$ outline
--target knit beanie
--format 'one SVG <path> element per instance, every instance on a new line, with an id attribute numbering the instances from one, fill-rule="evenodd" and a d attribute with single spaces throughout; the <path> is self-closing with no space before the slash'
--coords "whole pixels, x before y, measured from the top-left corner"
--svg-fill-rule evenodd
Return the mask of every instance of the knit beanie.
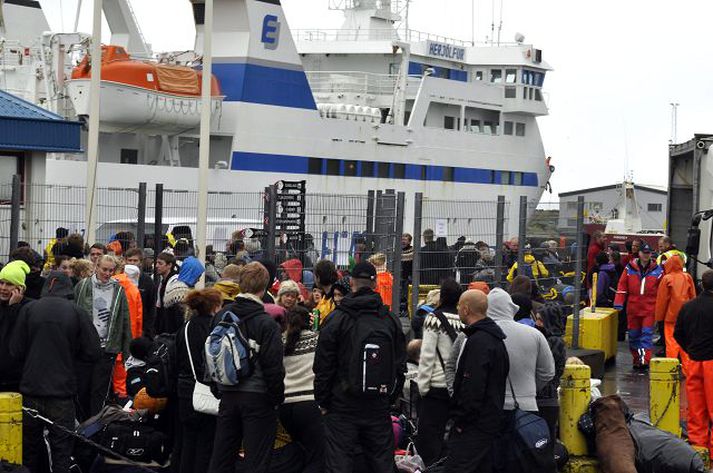
<path id="1" fill-rule="evenodd" d="M 300 294 L 300 289 L 297 283 L 291 280 L 286 280 L 281 282 L 278 293 L 277 298 L 279 299 L 282 295 L 290 293 L 294 293 L 298 295 Z"/>
<path id="2" fill-rule="evenodd" d="M 0 280 L 1 280 L 13 285 L 25 288 L 26 277 L 30 272 L 30 267 L 23 261 L 19 260 L 15 260 L 4 266 L 0 272 Z"/>

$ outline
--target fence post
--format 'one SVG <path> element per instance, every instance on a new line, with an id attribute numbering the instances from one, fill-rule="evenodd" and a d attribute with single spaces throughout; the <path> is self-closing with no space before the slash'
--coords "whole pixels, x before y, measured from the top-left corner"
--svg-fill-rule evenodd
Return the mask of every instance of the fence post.
<path id="1" fill-rule="evenodd" d="M 136 237 L 139 247 L 142 251 L 145 246 L 145 234 L 146 214 L 147 184 L 144 182 L 139 183 L 138 194 L 137 219 L 137 233 Z"/>
<path id="2" fill-rule="evenodd" d="M 413 249 L 412 274 L 411 309 L 411 318 L 415 315 L 418 305 L 420 281 L 420 251 L 421 247 L 422 217 L 423 193 L 415 193 L 414 208 L 414 216 L 413 239 L 412 245 Z"/>
<path id="3" fill-rule="evenodd" d="M 580 321 L 580 308 L 582 284 L 581 276 L 582 270 L 582 258 L 585 253 L 582 248 L 583 244 L 584 197 L 579 195 L 577 203 L 576 248 L 575 259 L 575 277 L 574 281 L 575 293 L 575 298 L 573 312 L 572 349 L 579 349 Z"/>
<path id="4" fill-rule="evenodd" d="M 373 235 L 375 230 L 374 225 L 375 203 L 375 190 L 369 190 L 367 196 L 367 205 L 366 228 L 366 241 L 367 247 L 370 251 L 373 246 Z"/>
<path id="5" fill-rule="evenodd" d="M 518 270 L 524 266 L 524 252 L 526 241 L 527 213 L 528 202 L 526 196 L 521 196 L 519 204 L 519 231 L 518 238 L 519 242 L 518 247 Z M 517 274 L 523 274 L 521 269 Z"/>
<path id="6" fill-rule="evenodd" d="M 16 174 L 12 176 L 11 210 L 9 252 L 10 254 L 17 246 L 19 240 L 20 220 L 21 190 L 21 183 L 19 175 Z"/>
<path id="7" fill-rule="evenodd" d="M 154 219 L 154 268 L 157 257 L 163 249 L 162 219 L 163 213 L 163 184 L 156 184 L 155 188 Z"/>
<path id="8" fill-rule="evenodd" d="M 397 196 L 395 220 L 395 237 L 396 241 L 394 246 L 393 267 L 393 273 L 392 312 L 399 316 L 401 315 L 401 290 L 402 286 L 401 281 L 403 277 L 402 270 L 402 252 L 401 237 L 403 234 L 405 206 L 405 192 L 399 192 Z"/>
<path id="9" fill-rule="evenodd" d="M 505 196 L 498 196 L 497 204 L 496 225 L 496 237 L 495 276 L 496 285 L 501 288 L 503 284 L 503 253 L 502 248 L 504 241 L 505 208 Z"/>
<path id="10" fill-rule="evenodd" d="M 276 231 L 277 197 L 277 190 L 275 185 L 272 185 L 267 188 L 268 192 L 267 199 L 268 197 L 267 214 L 267 232 L 266 253 L 269 258 L 275 258 Z"/>

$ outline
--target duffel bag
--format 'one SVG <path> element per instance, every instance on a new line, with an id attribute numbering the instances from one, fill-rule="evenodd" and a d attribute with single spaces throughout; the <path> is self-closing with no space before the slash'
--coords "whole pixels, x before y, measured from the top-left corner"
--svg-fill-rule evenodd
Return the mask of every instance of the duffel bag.
<path id="1" fill-rule="evenodd" d="M 138 422 L 115 422 L 107 425 L 101 433 L 99 443 L 121 456 L 138 463 L 153 463 L 164 464 L 168 459 L 170 451 L 167 445 L 167 438 L 163 433 L 148 425 Z"/>

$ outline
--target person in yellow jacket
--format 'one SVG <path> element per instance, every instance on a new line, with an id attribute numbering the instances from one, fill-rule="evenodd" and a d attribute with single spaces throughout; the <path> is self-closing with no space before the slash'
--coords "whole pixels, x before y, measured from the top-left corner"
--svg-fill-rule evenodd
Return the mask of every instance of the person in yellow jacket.
<path id="1" fill-rule="evenodd" d="M 549 276 L 549 272 L 541 261 L 537 260 L 532 253 L 528 252 L 524 256 L 525 269 L 520 273 L 518 270 L 518 264 L 516 261 L 511 267 L 507 276 L 507 281 L 511 284 L 514 278 L 520 274 L 532 279 L 536 280 L 541 278 L 545 278 Z"/>
<path id="2" fill-rule="evenodd" d="M 339 280 L 339 275 L 333 262 L 328 260 L 321 260 L 314 266 L 315 285 L 323 291 L 324 295 L 314 309 L 319 312 L 320 324 L 321 326 L 329 314 L 333 312 L 336 306 L 331 296 L 332 285 Z"/>
<path id="3" fill-rule="evenodd" d="M 668 236 L 664 236 L 659 239 L 658 244 L 659 255 L 657 259 L 657 264 L 661 266 L 670 258 L 675 255 L 679 256 L 681 260 L 684 270 L 687 264 L 687 255 L 682 251 L 677 248 L 672 239 Z"/>

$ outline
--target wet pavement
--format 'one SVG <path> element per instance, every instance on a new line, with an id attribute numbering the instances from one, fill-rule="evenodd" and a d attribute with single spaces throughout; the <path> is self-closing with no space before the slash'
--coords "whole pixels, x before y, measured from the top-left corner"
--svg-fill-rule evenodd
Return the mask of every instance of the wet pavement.
<path id="1" fill-rule="evenodd" d="M 628 405 L 631 411 L 635 413 L 644 413 L 648 414 L 649 408 L 649 377 L 648 372 L 633 371 L 632 366 L 632 359 L 626 342 L 620 342 L 618 352 L 616 359 L 616 363 L 610 362 L 607 367 L 604 379 L 601 388 L 602 395 L 619 394 Z M 685 383 L 682 383 L 681 392 L 681 418 L 685 420 L 686 406 Z"/>

